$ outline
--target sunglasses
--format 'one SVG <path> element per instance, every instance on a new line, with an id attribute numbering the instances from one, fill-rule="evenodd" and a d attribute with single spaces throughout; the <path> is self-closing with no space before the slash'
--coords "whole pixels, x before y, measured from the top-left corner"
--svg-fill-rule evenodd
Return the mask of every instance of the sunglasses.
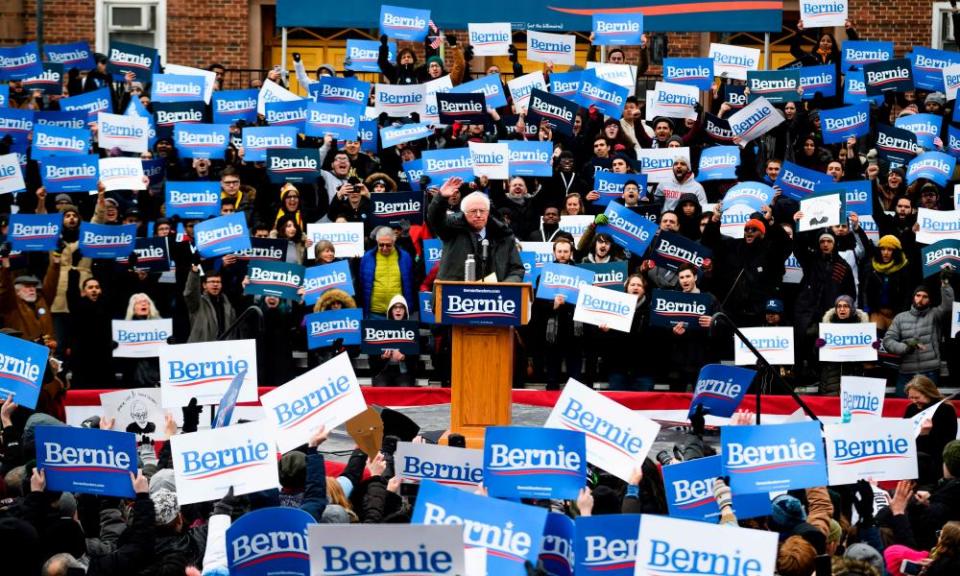
<path id="1" fill-rule="evenodd" d="M 755 233 L 760 231 L 758 228 L 754 227 L 747 227 L 743 230 L 745 230 L 745 232 L 750 232 Z"/>

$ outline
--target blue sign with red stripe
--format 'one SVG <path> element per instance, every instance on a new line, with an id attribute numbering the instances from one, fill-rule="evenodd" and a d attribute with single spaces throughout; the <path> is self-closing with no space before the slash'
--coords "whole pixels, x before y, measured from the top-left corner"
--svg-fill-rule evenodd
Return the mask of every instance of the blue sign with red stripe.
<path id="1" fill-rule="evenodd" d="M 332 310 L 310 314 L 305 317 L 304 321 L 307 331 L 308 349 L 312 350 L 317 348 L 331 346 L 338 339 L 342 340 L 341 345 L 359 345 L 361 341 L 361 324 L 363 317 L 363 310 L 355 309 Z"/>
<path id="2" fill-rule="evenodd" d="M 576 499 L 580 491 L 586 484 L 587 467 L 585 437 L 582 432 L 558 429 L 514 426 L 487 427 L 484 442 L 484 484 L 490 496 L 512 498 L 535 498 Z"/>
<path id="3" fill-rule="evenodd" d="M 37 426 L 35 430 L 37 468 L 45 472 L 47 490 L 126 497 L 135 496 L 129 473 L 137 474 L 136 438 L 133 433 L 62 426 Z"/>
<path id="4" fill-rule="evenodd" d="M 688 414 L 692 415 L 696 412 L 697 406 L 703 405 L 705 413 L 719 417 L 730 417 L 739 405 L 750 386 L 756 372 L 750 369 L 719 364 L 710 364 L 703 367 L 700 371 Z"/>
<path id="5" fill-rule="evenodd" d="M 574 555 L 575 527 L 573 519 L 561 513 L 551 512 L 548 516 L 544 532 L 539 559 L 547 573 L 556 576 L 572 576 L 574 568 Z"/>
<path id="6" fill-rule="evenodd" d="M 583 576 L 633 576 L 634 574 L 641 514 L 610 514 L 598 516 L 580 516 L 575 521 L 575 541 L 574 556 L 576 561 L 575 574 Z"/>
<path id="7" fill-rule="evenodd" d="M 722 476 L 722 456 L 718 455 L 688 461 L 663 467 L 662 470 L 669 514 L 673 517 L 716 523 L 720 515 L 720 511 L 714 497 L 713 484 L 716 478 Z M 771 511 L 771 500 L 767 494 L 744 494 L 734 493 L 732 504 L 738 520 L 768 515 Z"/>
<path id="8" fill-rule="evenodd" d="M 11 395 L 16 403 L 25 408 L 32 409 L 36 406 L 50 348 L 16 337 L 0 334 L 0 370 L 0 397 L 6 398 Z"/>
<path id="9" fill-rule="evenodd" d="M 823 441 L 819 422 L 809 422 L 753 426 L 725 426 L 721 428 L 721 453 L 724 460 L 724 474 L 730 476 L 731 489 L 734 494 L 766 494 L 773 491 L 789 490 L 828 485 L 827 471 Z"/>
<path id="10" fill-rule="evenodd" d="M 310 567 L 307 536 L 308 525 L 317 523 L 311 514 L 297 508 L 285 507 L 270 507 L 248 512 L 230 525 L 226 532 L 227 559 L 230 573 L 239 576 L 267 576 L 273 574 L 282 574 L 292 576 L 310 576 Z"/>

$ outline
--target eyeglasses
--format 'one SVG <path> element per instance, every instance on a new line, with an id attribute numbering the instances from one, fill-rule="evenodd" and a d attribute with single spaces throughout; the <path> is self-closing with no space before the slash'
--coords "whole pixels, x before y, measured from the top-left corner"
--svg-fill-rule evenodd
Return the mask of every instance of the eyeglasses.
<path id="1" fill-rule="evenodd" d="M 466 211 L 466 214 L 473 216 L 477 216 L 481 215 L 486 214 L 490 211 L 486 209 L 472 209 Z"/>
<path id="2" fill-rule="evenodd" d="M 382 249 L 385 248 L 393 248 L 394 244 L 390 243 L 378 243 L 378 247 Z"/>
<path id="3" fill-rule="evenodd" d="M 756 233 L 760 231 L 758 228 L 754 227 L 747 227 L 743 230 L 745 230 L 745 232 Z"/>

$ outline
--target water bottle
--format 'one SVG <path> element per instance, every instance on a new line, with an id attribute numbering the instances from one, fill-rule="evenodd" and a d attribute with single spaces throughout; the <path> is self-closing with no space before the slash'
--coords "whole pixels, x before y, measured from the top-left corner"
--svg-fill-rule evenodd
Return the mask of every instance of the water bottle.
<path id="1" fill-rule="evenodd" d="M 464 271 L 464 280 L 470 282 L 476 281 L 476 262 L 473 254 L 469 254 L 466 259 Z"/>

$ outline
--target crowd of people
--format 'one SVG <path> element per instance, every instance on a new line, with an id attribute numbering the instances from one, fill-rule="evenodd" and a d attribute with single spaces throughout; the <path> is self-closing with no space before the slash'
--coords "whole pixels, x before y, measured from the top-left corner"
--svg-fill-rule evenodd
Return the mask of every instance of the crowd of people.
<path id="1" fill-rule="evenodd" d="M 693 118 L 646 117 L 643 90 L 626 98 L 620 119 L 607 118 L 597 107 L 579 108 L 570 136 L 543 122 L 531 126 L 509 105 L 487 109 L 488 124 L 436 126 L 426 138 L 389 147 L 298 134 L 297 147 L 317 149 L 322 166 L 316 182 L 273 184 L 262 162 L 248 162 L 238 137 L 222 159 L 183 159 L 169 136 L 160 136 L 151 150 L 139 155 L 98 147 L 94 128 L 91 153 L 160 161 L 163 173 L 139 190 L 97 190 L 95 194 L 48 194 L 28 147 L 24 161 L 25 192 L 0 196 L 0 212 L 20 214 L 63 214 L 60 242 L 55 251 L 18 253 L 0 249 L 0 313 L 4 334 L 44 344 L 52 354 L 36 412 L 4 402 L 0 547 L 10 574 L 224 574 L 226 526 L 246 511 L 273 505 L 301 507 L 321 522 L 409 523 L 412 502 L 388 463 L 393 454 L 371 460 L 356 449 L 339 477 L 326 476 L 319 446 L 327 436 L 321 429 L 304 448 L 282 456 L 280 490 L 179 507 L 167 443 L 157 455 L 150 440 L 139 447 L 142 473 L 130 478 L 137 497 L 130 501 L 46 491 L 43 471 L 35 469 L 33 428 L 63 423 L 66 389 L 157 387 L 160 379 L 157 359 L 113 358 L 111 320 L 173 319 L 172 344 L 251 338 L 257 341 L 259 385 L 280 387 L 299 372 L 293 351 L 308 351 L 304 315 L 358 307 L 370 319 L 406 320 L 421 317 L 419 293 L 430 292 L 436 280 L 463 280 L 468 256 L 490 249 L 475 277 L 507 282 L 532 279 L 521 257 L 525 242 L 551 243 L 553 262 L 567 265 L 625 263 L 623 291 L 638 298 L 629 333 L 575 321 L 575 304 L 561 297 L 535 300 L 530 324 L 518 331 L 514 386 L 536 381 L 558 390 L 568 377 L 618 390 L 645 391 L 664 381 L 675 391 L 691 391 L 702 365 L 733 358 L 733 334 L 707 317 L 666 328 L 650 325 L 653 289 L 708 295 L 714 312 L 725 312 L 739 327 L 782 326 L 794 328 L 796 362 L 778 371 L 792 385 L 816 384 L 822 394 L 839 394 L 841 376 L 870 374 L 888 378 L 897 395 L 909 397 L 908 418 L 944 399 L 938 385 L 955 383 L 960 368 L 951 318 L 956 280 L 949 265 L 924 278 L 916 210 L 954 210 L 953 187 L 924 178 L 908 181 L 906 167 L 877 154 L 877 129 L 915 113 L 935 114 L 945 126 L 932 149 L 943 150 L 954 106 L 941 91 L 886 92 L 871 105 L 871 132 L 836 145 L 824 143 L 820 114 L 843 105 L 840 42 L 827 30 L 818 32 L 812 50 L 797 36 L 792 52 L 800 66 L 835 65 L 836 94 L 777 105 L 785 120 L 758 139 L 747 141 L 705 129 L 708 119 L 724 120 L 743 107 L 727 98 L 743 82 L 719 77 Z M 900 482 L 882 507 L 868 484 L 814 488 L 775 496 L 770 516 L 741 523 L 780 534 L 777 569 L 780 576 L 905 574 L 903 560 L 916 561 L 928 576 L 960 574 L 960 456 L 956 412 L 947 400 L 936 412 L 916 442 L 921 455 L 919 480 Z M 249 262 L 236 253 L 204 260 L 194 248 L 196 220 L 165 216 L 166 182 L 215 181 L 220 188 L 220 215 L 243 214 L 252 238 L 286 241 L 285 261 L 312 267 L 341 261 L 332 242 L 307 236 L 308 223 L 363 222 L 366 252 L 349 260 L 352 290 L 329 289 L 311 307 L 300 300 L 244 295 Z M 427 151 L 518 140 L 552 143 L 550 177 L 414 179 L 403 165 Z M 866 182 L 877 234 L 872 240 L 854 211 L 837 225 L 798 233 L 799 204 L 774 184 L 786 161 L 823 174 L 829 182 Z M 610 221 L 594 180 L 599 172 L 636 175 L 613 202 L 656 223 L 658 229 L 710 250 L 712 257 L 674 269 L 657 262 L 653 250 L 635 254 L 600 227 Z M 574 515 L 667 512 L 662 475 L 650 458 L 628 483 L 598 471 L 578 501 L 554 503 L 552 508 Z M 386 37 L 381 38 L 379 65 L 386 83 L 419 84 L 448 75 L 454 85 L 498 67 L 472 71 L 473 50 L 435 28 L 423 46 L 425 62 L 407 45 L 390 62 Z M 166 238 L 171 270 L 151 273 L 130 256 L 124 263 L 85 256 L 79 245 L 80 223 L 137 225 L 137 236 Z M 151 112 L 150 84 L 129 73 L 121 82 L 107 72 L 108 57 L 97 54 L 95 70 L 69 72 L 63 98 L 109 86 L 116 114 L 138 103 Z M 819 323 L 876 323 L 878 362 L 820 362 Z M 771 185 L 776 193 L 732 235 L 724 224 L 723 197 L 743 181 Z M 422 358 L 394 350 L 369 358 L 374 385 L 407 386 L 424 375 Z M 369 213 L 376 196 L 423 189 L 423 213 L 387 226 L 373 226 Z M 699 157 L 712 146 L 741 145 L 735 179 L 698 181 Z M 420 353 L 431 356 L 436 379 L 449 386 L 450 334 L 431 322 Z M 670 178 L 648 186 L 636 159 L 645 149 L 689 149 L 673 158 Z M 38 94 L 12 80 L 8 106 L 21 110 L 56 111 L 61 97 Z M 702 421 L 675 454 L 660 454 L 661 466 L 716 453 L 703 439 Z M 712 486 L 725 522 L 737 522 L 729 487 L 720 479 Z M 359 347 L 334 344 L 309 350 L 310 367 L 345 351 L 358 358 Z M 587 215 L 594 220 L 577 239 L 562 227 L 564 217 Z M 428 266 L 425 240 L 443 240 L 443 258 Z M 376 119 L 380 127 L 419 122 L 418 114 L 397 118 L 384 113 Z M 198 429 L 196 406 L 184 408 L 183 434 Z M 236 322 L 250 306 L 260 309 L 262 326 Z M 17 135 L 0 138 L 0 154 L 18 151 Z M 786 279 L 791 255 L 802 272 L 799 281 Z M 275 67 L 264 78 L 283 86 L 287 76 Z M 622 49 L 606 53 L 608 63 L 626 63 Z M 510 48 L 514 76 L 524 73 L 515 48 Z M 313 82 L 295 55 L 301 86 Z M 213 64 L 216 91 L 222 88 L 223 67 Z M 315 77 L 337 75 L 331 66 L 320 66 Z M 86 425 L 109 429 L 109 419 L 93 419 Z M 647 68 L 646 46 L 640 45 L 640 72 Z M 237 138 L 248 125 L 241 121 L 229 128 Z M 2 216 L 0 233 L 8 234 L 9 216 Z M 847 23 L 847 38 L 857 39 L 855 27 Z M 548 82 L 554 66 L 543 67 Z"/>

